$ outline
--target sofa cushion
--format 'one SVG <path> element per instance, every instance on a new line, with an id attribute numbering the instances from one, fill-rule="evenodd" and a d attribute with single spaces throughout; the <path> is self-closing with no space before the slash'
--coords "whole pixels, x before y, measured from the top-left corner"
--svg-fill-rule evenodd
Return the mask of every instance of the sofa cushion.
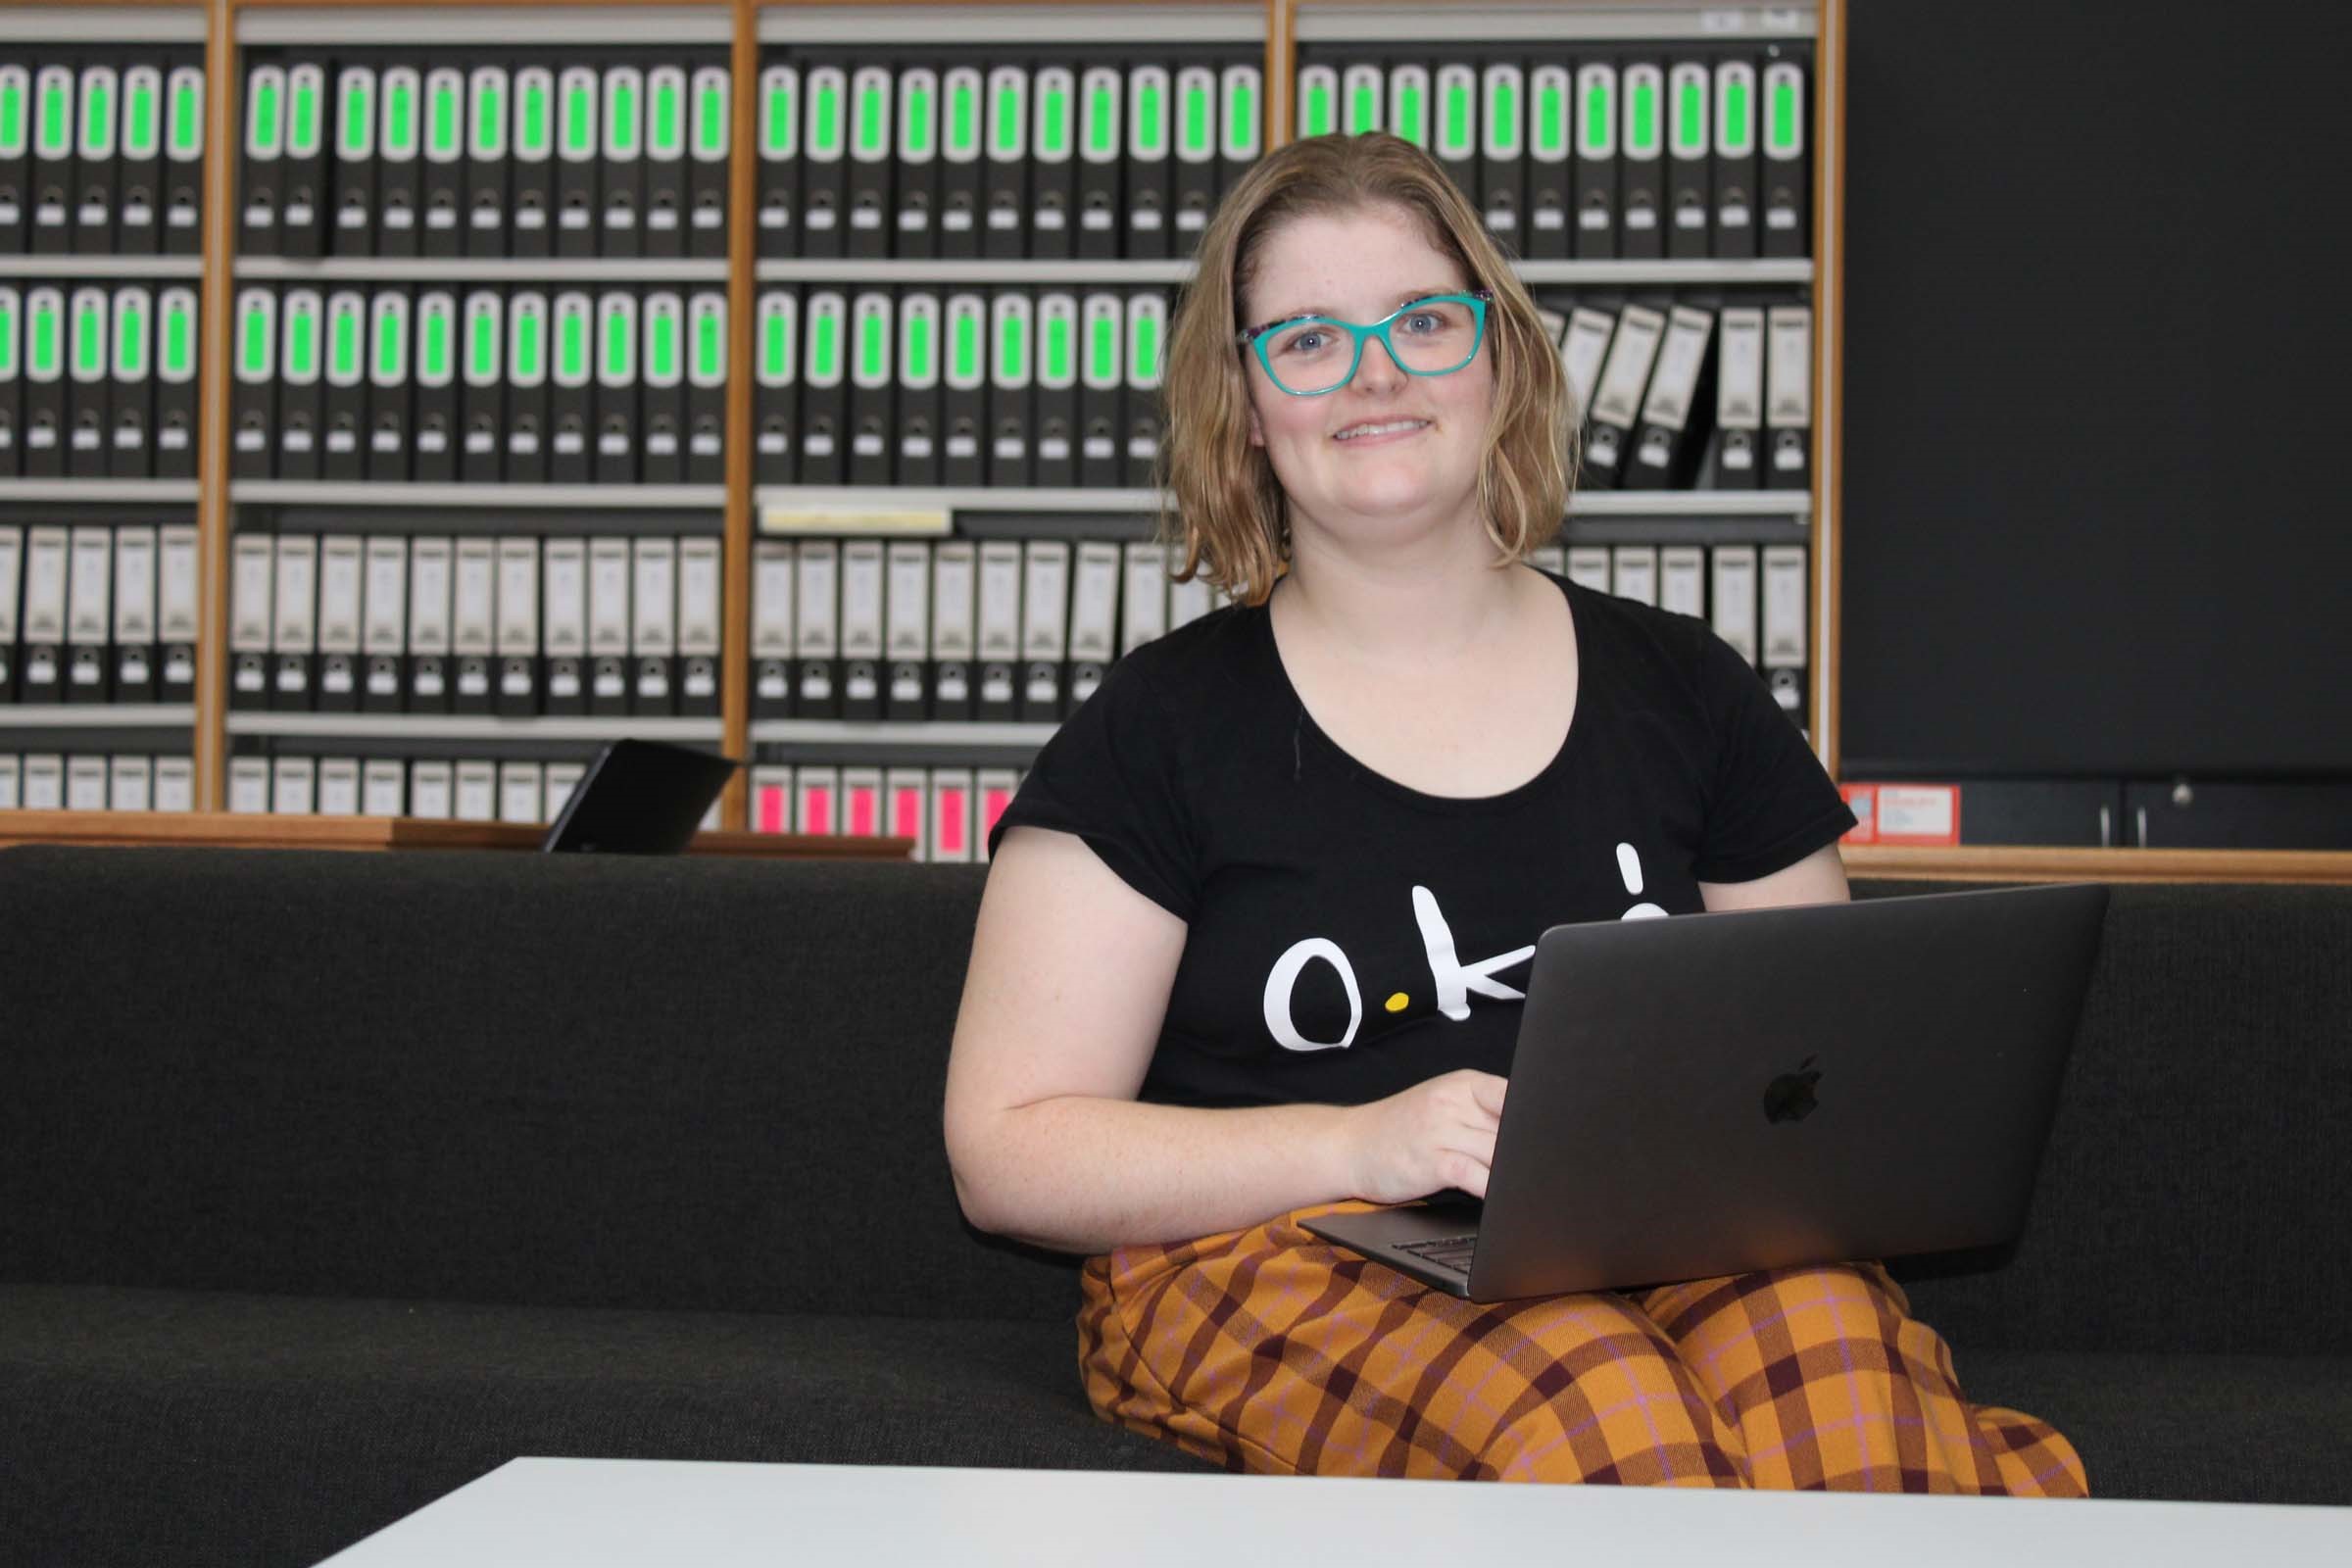
<path id="1" fill-rule="evenodd" d="M 2083 1460 L 2094 1496 L 2332 1505 L 2352 1502 L 2352 1357 L 1955 1350 L 1955 1368 L 1970 1400 L 2011 1406 L 2047 1420 L 2075 1444 Z"/>
<path id="2" fill-rule="evenodd" d="M 10 1476 L 0 1493 L 0 1557 L 61 1568 L 76 1564 L 309 1565 L 518 1455 L 1199 1471 L 1200 1460 L 1094 1417 L 1080 1390 L 1074 1323 L 562 1309 L 63 1287 L 0 1286 L 0 1446 Z"/>

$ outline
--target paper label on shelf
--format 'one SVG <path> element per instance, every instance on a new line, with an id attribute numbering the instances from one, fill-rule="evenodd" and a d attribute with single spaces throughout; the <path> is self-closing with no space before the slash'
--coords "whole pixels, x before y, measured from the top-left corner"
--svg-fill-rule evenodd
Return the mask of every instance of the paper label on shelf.
<path id="1" fill-rule="evenodd" d="M 1839 790 L 1859 823 L 1844 836 L 1845 843 L 1924 847 L 1956 847 L 1960 842 L 1960 786 L 1909 784 L 1845 784 Z"/>

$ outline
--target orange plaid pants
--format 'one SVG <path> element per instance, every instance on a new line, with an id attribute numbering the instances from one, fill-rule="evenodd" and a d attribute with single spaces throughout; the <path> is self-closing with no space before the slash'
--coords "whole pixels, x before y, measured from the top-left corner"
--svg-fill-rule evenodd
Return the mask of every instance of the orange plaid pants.
<path id="1" fill-rule="evenodd" d="M 1877 1262 L 1773 1271 L 1675 1285 L 1629 1296 L 1599 1293 L 1484 1304 L 1462 1300 L 1309 1234 L 1298 1222 L 1310 1214 L 1374 1207 L 1359 1201 L 1299 1210 L 1256 1227 L 1177 1246 L 1133 1247 L 1086 1260 L 1079 1321 L 1081 1377 L 1097 1414 L 1238 1472 L 2086 1496 L 2085 1470 L 2068 1440 L 2034 1416 L 1963 1401 L 1943 1339 L 1909 1316 L 1907 1298 Z"/>

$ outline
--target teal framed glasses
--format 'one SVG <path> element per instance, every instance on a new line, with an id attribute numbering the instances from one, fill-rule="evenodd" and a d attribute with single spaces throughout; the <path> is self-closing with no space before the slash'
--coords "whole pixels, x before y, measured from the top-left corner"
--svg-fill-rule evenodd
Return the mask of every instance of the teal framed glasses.
<path id="1" fill-rule="evenodd" d="M 1492 290 L 1482 289 L 1431 295 L 1409 302 L 1376 323 L 1356 323 L 1320 316 L 1298 316 L 1238 332 L 1236 344 L 1252 352 L 1278 389 L 1290 396 L 1323 396 L 1347 384 L 1357 370 L 1367 339 L 1379 339 L 1397 368 L 1412 375 L 1437 376 L 1457 372 L 1474 361 L 1482 345 Z"/>

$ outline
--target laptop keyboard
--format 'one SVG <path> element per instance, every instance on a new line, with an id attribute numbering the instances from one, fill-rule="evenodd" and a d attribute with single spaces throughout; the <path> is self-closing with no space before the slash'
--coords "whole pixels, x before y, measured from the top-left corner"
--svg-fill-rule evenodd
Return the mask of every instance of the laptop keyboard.
<path id="1" fill-rule="evenodd" d="M 1412 1243 L 1397 1244 L 1397 1249 L 1425 1261 L 1467 1277 L 1469 1273 L 1477 1237 L 1473 1234 Z"/>

